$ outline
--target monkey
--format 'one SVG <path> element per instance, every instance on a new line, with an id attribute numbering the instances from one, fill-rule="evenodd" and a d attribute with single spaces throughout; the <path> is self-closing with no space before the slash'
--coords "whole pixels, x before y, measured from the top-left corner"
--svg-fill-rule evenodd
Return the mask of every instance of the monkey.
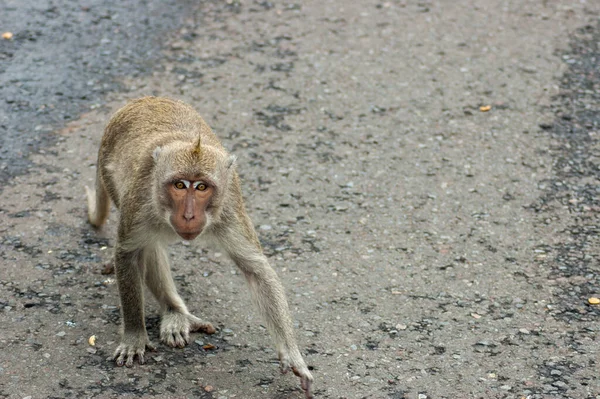
<path id="1" fill-rule="evenodd" d="M 236 169 L 236 158 L 227 152 L 215 134 L 194 108 L 179 100 L 157 97 L 144 97 L 128 103 L 115 113 L 106 126 L 98 152 L 95 190 L 86 187 L 89 224 L 99 229 L 107 220 L 112 201 L 120 212 L 113 260 L 115 267 L 122 317 L 121 340 L 114 353 L 117 366 L 133 366 L 135 357 L 143 365 L 146 348 L 155 351 L 156 347 L 149 339 L 145 324 L 143 288 L 144 283 L 160 305 L 160 340 L 171 347 L 184 347 L 189 341 L 189 333 L 197 330 L 210 334 L 216 331 L 212 324 L 192 315 L 177 292 L 171 273 L 166 250 L 168 244 L 179 239 L 190 241 L 200 237 L 216 243 L 233 261 L 245 277 L 252 298 L 274 341 L 282 372 L 293 371 L 300 379 L 306 398 L 312 398 L 313 378 L 297 346 L 288 305 L 282 284 L 265 256 L 244 203 L 240 179 Z"/>

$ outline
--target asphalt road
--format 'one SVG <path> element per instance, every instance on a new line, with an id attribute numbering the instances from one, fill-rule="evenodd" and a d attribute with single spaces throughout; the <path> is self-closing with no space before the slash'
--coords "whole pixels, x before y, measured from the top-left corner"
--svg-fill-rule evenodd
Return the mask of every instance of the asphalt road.
<path id="1" fill-rule="evenodd" d="M 111 256 L 118 216 L 114 211 L 106 228 L 98 234 L 85 221 L 84 186 L 93 184 L 97 149 L 105 122 L 126 100 L 149 94 L 180 98 L 196 107 L 237 158 L 248 207 L 268 257 L 286 287 L 300 346 L 315 378 L 317 398 L 458 398 L 599 399 L 599 307 L 587 301 L 600 295 L 599 235 L 600 185 L 600 2 L 591 1 L 340 1 L 271 2 L 249 1 L 85 1 L 7 1 L 0 6 L 0 31 L 14 34 L 0 45 L 0 398 L 148 397 L 167 398 L 302 398 L 295 376 L 280 375 L 272 343 L 251 305 L 243 279 L 224 255 L 200 243 L 173 245 L 170 256 L 176 282 L 191 311 L 219 327 L 216 335 L 195 334 L 186 349 L 173 349 L 161 344 L 146 365 L 118 369 L 110 358 L 118 342 L 119 305 L 114 275 L 102 273 Z M 158 342 L 158 310 L 150 299 L 147 306 L 149 337 Z M 95 347 L 87 342 L 95 334 Z"/>

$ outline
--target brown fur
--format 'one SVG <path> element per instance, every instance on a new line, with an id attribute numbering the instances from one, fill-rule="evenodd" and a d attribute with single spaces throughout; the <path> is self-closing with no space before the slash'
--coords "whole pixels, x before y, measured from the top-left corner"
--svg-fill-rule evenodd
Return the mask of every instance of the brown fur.
<path id="1" fill-rule="evenodd" d="M 107 125 L 98 154 L 98 167 L 95 193 L 86 187 L 88 195 L 88 216 L 91 224 L 98 228 L 106 222 L 111 199 L 120 211 L 120 217 L 115 255 L 115 263 L 123 321 L 123 338 L 115 353 L 117 364 L 132 366 L 135 355 L 143 364 L 145 349 L 155 347 L 149 340 L 145 327 L 142 282 L 146 284 L 161 306 L 161 340 L 171 346 L 183 346 L 189 341 L 189 331 L 202 330 L 210 334 L 215 331 L 213 326 L 192 315 L 177 292 L 170 272 L 165 245 L 177 238 L 176 228 L 171 221 L 174 205 L 167 188 L 173 178 L 210 181 L 213 186 L 209 204 L 202 208 L 206 218 L 201 235 L 211 238 L 226 251 L 245 276 L 254 301 L 274 339 L 283 372 L 290 369 L 299 377 L 307 399 L 312 397 L 312 377 L 297 347 L 287 303 L 282 285 L 264 255 L 251 221 L 246 212 L 242 196 L 240 181 L 234 166 L 234 158 L 228 154 L 210 128 L 193 108 L 181 102 L 164 98 L 146 97 L 131 102 L 118 111 Z"/>

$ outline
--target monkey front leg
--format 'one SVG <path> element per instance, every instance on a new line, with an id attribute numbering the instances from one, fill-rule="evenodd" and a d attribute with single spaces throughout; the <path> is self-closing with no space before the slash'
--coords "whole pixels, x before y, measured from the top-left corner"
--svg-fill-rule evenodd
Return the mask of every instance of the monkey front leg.
<path id="1" fill-rule="evenodd" d="M 312 398 L 312 386 L 313 378 L 304 361 L 296 343 L 288 305 L 281 282 L 275 272 L 268 263 L 266 257 L 255 246 L 248 243 L 245 254 L 238 253 L 230 255 L 236 264 L 244 274 L 250 288 L 252 297 L 275 342 L 276 349 L 279 357 L 281 369 L 284 374 L 291 369 L 301 380 L 301 386 L 305 393 L 306 398 Z"/>
<path id="2" fill-rule="evenodd" d="M 117 246 L 115 257 L 115 266 L 121 306 L 122 324 L 123 322 L 122 339 L 113 356 L 116 360 L 117 365 L 131 367 L 133 364 L 134 358 L 137 354 L 139 364 L 144 364 L 144 355 L 146 348 L 154 350 L 155 346 L 149 340 L 146 329 L 144 315 L 144 308 L 142 280 L 143 265 L 140 261 L 140 251 L 128 252 Z"/>
<path id="3" fill-rule="evenodd" d="M 211 323 L 205 322 L 190 313 L 187 308 L 182 298 L 178 294 L 171 273 L 165 248 L 158 244 L 152 248 L 147 248 L 144 252 L 144 262 L 146 275 L 145 280 L 148 287 L 159 303 L 161 310 L 161 318 L 160 337 L 163 342 L 172 347 L 184 347 L 189 341 L 189 333 L 192 331 L 202 331 L 208 334 L 212 334 L 217 332 Z"/>

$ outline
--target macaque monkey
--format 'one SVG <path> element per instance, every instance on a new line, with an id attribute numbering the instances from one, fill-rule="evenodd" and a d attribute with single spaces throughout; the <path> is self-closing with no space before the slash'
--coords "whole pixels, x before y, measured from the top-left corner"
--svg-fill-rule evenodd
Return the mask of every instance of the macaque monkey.
<path id="1" fill-rule="evenodd" d="M 179 101 L 154 97 L 146 97 L 131 102 L 117 112 L 107 126 L 99 149 L 95 192 L 87 188 L 89 222 L 96 227 L 103 226 L 108 216 L 111 199 L 120 212 L 114 259 L 123 320 L 122 339 L 114 354 L 117 365 L 133 366 L 135 356 L 143 365 L 145 349 L 156 349 L 147 336 L 144 313 L 143 281 L 159 303 L 161 316 L 160 339 L 169 346 L 182 347 L 188 342 L 190 331 L 216 332 L 211 324 L 191 314 L 176 289 L 171 275 L 166 248 L 168 243 L 177 239 L 192 240 L 201 235 L 217 243 L 230 257 L 245 276 L 253 299 L 275 343 L 282 372 L 293 371 L 300 379 L 306 398 L 312 398 L 311 387 L 313 379 L 297 346 L 283 286 L 264 255 L 252 223 L 246 212 L 234 156 L 228 154 L 211 129 L 193 108 Z"/>

